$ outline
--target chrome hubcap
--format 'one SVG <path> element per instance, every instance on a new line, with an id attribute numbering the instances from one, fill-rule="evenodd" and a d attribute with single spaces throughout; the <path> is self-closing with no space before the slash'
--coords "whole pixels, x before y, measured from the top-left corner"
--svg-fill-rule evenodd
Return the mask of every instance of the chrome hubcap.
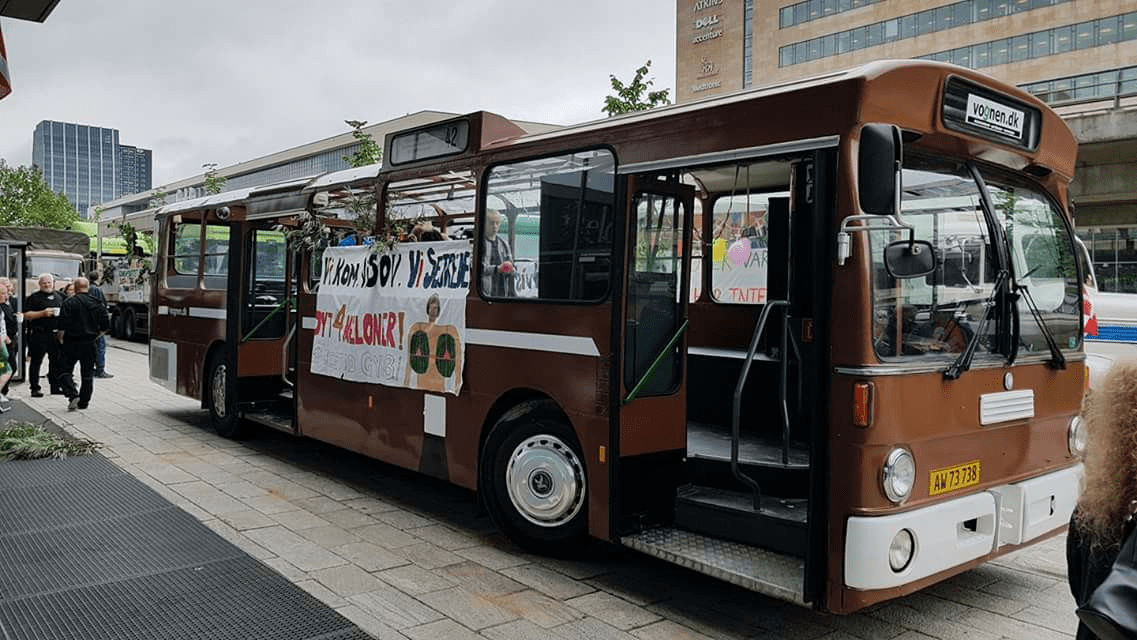
<path id="1" fill-rule="evenodd" d="M 545 435 L 537 435 L 524 440 L 512 451 L 506 471 L 506 485 L 510 500 L 520 515 L 533 524 L 544 527 L 552 527 L 564 524 L 577 515 L 583 506 L 585 493 L 585 477 L 582 463 L 570 447 L 556 437 Z"/>

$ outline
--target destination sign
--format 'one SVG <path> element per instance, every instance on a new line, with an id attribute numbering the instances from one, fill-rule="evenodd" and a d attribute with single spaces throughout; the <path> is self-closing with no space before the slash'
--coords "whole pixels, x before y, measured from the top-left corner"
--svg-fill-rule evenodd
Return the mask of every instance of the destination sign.
<path id="1" fill-rule="evenodd" d="M 1027 102 L 975 82 L 958 77 L 949 77 L 946 83 L 943 98 L 943 119 L 946 126 L 952 129 L 985 138 L 999 143 L 1029 149 L 1036 149 L 1040 138 L 1041 110 Z"/>
<path id="2" fill-rule="evenodd" d="M 999 133 L 1012 136 L 1017 139 L 1021 138 L 1023 130 L 1024 112 L 995 102 L 974 94 L 968 94 L 967 105 L 965 116 L 967 123 L 990 129 Z"/>
<path id="3" fill-rule="evenodd" d="M 466 150 L 469 136 L 469 121 L 459 120 L 434 125 L 396 135 L 391 141 L 391 164 L 399 164 L 460 153 Z"/>

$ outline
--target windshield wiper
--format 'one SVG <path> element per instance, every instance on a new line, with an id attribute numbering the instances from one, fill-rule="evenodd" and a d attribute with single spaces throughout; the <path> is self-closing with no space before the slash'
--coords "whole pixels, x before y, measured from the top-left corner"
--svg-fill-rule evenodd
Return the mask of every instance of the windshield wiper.
<path id="1" fill-rule="evenodd" d="M 1040 313 L 1030 293 L 1028 286 L 1023 284 L 1015 284 L 1016 292 L 1021 292 L 1023 298 L 1027 303 L 1033 317 L 1043 336 L 1046 341 L 1052 357 L 1051 363 L 1054 368 L 1059 369 L 1066 369 L 1066 361 L 1052 334 Z"/>
<path id="2" fill-rule="evenodd" d="M 996 299 L 1002 291 L 1009 279 L 1009 273 L 1005 268 L 997 273 L 991 294 L 984 303 L 985 311 L 976 330 L 971 336 L 965 348 L 953 364 L 944 371 L 944 378 L 950 380 L 958 379 L 962 373 L 970 368 L 980 336 L 984 334 L 994 308 Z"/>

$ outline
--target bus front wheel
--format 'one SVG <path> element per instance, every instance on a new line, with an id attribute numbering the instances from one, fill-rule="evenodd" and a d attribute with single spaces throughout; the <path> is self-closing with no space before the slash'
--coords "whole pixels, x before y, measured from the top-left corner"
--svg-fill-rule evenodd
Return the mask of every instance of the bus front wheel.
<path id="1" fill-rule="evenodd" d="M 241 436 L 241 421 L 237 411 L 234 385 L 230 379 L 230 369 L 226 359 L 221 352 L 217 352 L 211 357 L 206 380 L 208 399 L 207 403 L 210 413 L 211 423 L 219 435 L 228 438 L 237 438 Z"/>
<path id="2" fill-rule="evenodd" d="M 496 424 L 487 440 L 481 456 L 481 485 L 487 510 L 498 526 L 515 542 L 528 550 L 546 554 L 564 553 L 585 536 L 587 521 L 587 491 L 585 466 L 573 431 L 560 416 L 530 414 Z"/>

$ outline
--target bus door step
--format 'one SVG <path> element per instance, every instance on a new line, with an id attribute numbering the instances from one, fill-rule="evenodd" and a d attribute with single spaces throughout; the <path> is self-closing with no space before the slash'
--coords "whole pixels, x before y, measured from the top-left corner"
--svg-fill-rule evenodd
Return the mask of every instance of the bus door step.
<path id="1" fill-rule="evenodd" d="M 276 430 L 295 435 L 296 432 L 291 414 L 258 406 L 242 409 L 242 417 L 247 420 Z"/>
<path id="2" fill-rule="evenodd" d="M 686 530 L 723 539 L 762 547 L 777 552 L 804 558 L 808 536 L 807 524 L 808 500 L 800 498 L 789 499 L 762 495 L 759 511 L 754 509 L 753 494 L 748 491 L 735 491 L 702 486 L 686 485 L 678 489 L 675 505 L 675 525 Z"/>
<path id="3" fill-rule="evenodd" d="M 804 580 L 804 559 L 672 527 L 658 527 L 620 538 L 621 544 L 646 554 L 775 598 L 805 605 L 803 590 Z"/>

